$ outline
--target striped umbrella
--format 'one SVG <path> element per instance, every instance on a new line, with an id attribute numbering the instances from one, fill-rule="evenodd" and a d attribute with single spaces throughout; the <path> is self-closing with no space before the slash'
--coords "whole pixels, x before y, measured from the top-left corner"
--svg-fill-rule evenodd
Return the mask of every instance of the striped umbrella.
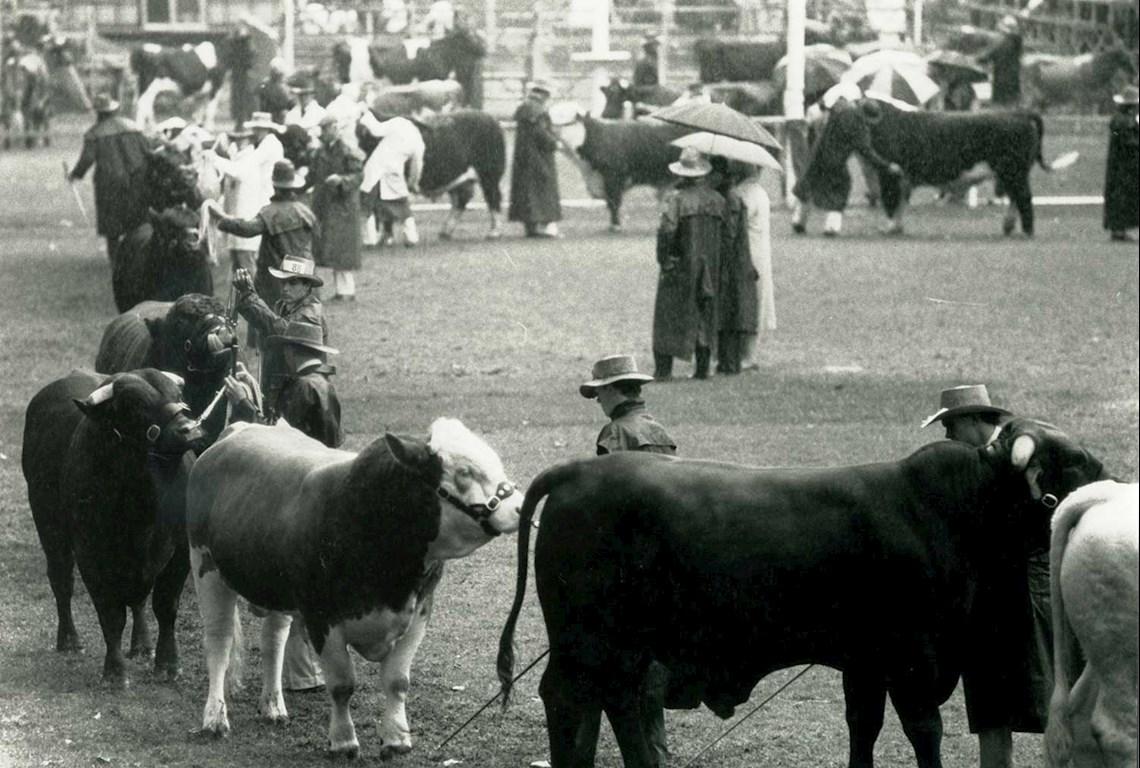
<path id="1" fill-rule="evenodd" d="M 937 83 L 927 75 L 927 62 L 919 55 L 905 51 L 879 51 L 857 59 L 849 71 L 843 76 L 842 81 L 856 84 L 865 92 L 874 92 L 919 107 L 939 93 L 940 89 Z"/>

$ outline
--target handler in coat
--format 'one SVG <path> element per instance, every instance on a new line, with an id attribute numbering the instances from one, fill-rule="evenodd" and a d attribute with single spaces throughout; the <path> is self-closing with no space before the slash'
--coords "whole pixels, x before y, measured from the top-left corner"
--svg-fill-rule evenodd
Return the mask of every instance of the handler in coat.
<path id="1" fill-rule="evenodd" d="M 516 130 L 511 172 L 510 201 L 508 215 L 509 220 L 523 223 L 526 237 L 559 237 L 557 222 L 562 218 L 555 158 L 557 138 L 548 110 L 548 104 L 551 94 L 550 88 L 540 82 L 529 85 L 527 98 L 514 113 Z"/>
<path id="2" fill-rule="evenodd" d="M 673 358 L 690 359 L 696 357 L 694 379 L 708 378 L 712 349 L 717 336 L 717 299 L 720 264 L 726 241 L 732 241 L 732 224 L 725 199 L 710 186 L 708 176 L 713 168 L 708 160 L 696 149 L 689 147 L 683 149 L 679 160 L 669 165 L 669 171 L 682 180 L 665 200 L 657 235 L 656 255 L 660 270 L 655 303 L 653 329 L 654 379 L 667 381 L 672 375 Z"/>
<path id="3" fill-rule="evenodd" d="M 312 209 L 318 222 L 320 235 L 314 241 L 314 257 L 317 264 L 332 268 L 334 273 L 334 294 L 331 300 L 355 300 L 354 271 L 361 267 L 360 197 L 358 191 L 362 176 L 363 158 L 359 151 L 345 143 L 339 133 L 338 121 L 335 115 L 325 115 L 320 124 L 320 145 L 313 154 L 310 164 L 309 179 L 313 185 Z"/>
<path id="4" fill-rule="evenodd" d="M 1109 125 L 1110 136 L 1106 167 L 1104 190 L 1104 228 L 1110 231 L 1112 241 L 1133 241 L 1127 230 L 1140 226 L 1140 195 L 1137 190 L 1140 185 L 1140 125 L 1138 121 L 1138 105 L 1140 101 L 1140 90 L 1135 86 L 1128 86 L 1113 99 L 1118 108 Z"/>
<path id="5" fill-rule="evenodd" d="M 150 146 L 149 142 L 134 122 L 117 114 L 120 106 L 109 94 L 101 93 L 95 97 L 93 104 L 97 121 L 84 135 L 82 152 L 76 164 L 68 175 L 68 181 L 74 183 L 82 178 L 94 164 L 94 193 L 97 233 L 106 238 L 108 258 L 113 262 L 118 239 L 145 221 L 147 209 L 143 182 Z"/>

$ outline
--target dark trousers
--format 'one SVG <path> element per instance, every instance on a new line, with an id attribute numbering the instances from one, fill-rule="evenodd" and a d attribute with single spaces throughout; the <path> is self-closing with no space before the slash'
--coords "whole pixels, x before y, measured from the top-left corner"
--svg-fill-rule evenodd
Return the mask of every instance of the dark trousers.
<path id="1" fill-rule="evenodd" d="M 747 333 L 732 331 L 722 331 L 718 333 L 717 350 L 717 362 L 716 371 L 720 374 L 735 374 L 740 372 L 744 343 Z"/>

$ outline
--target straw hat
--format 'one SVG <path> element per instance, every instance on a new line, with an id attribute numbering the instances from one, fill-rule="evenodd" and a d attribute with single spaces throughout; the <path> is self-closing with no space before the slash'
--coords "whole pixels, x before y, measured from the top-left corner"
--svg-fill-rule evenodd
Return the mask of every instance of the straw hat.
<path id="1" fill-rule="evenodd" d="M 272 172 L 272 186 L 277 189 L 302 189 L 305 185 L 305 179 L 304 174 L 298 173 L 291 160 L 286 159 L 275 161 Z"/>
<path id="2" fill-rule="evenodd" d="M 270 336 L 267 342 L 271 344 L 283 344 L 288 343 L 300 345 L 321 352 L 329 354 L 339 354 L 339 350 L 324 344 L 323 331 L 322 326 L 301 320 L 292 320 L 288 324 L 284 333 L 280 335 Z"/>
<path id="3" fill-rule="evenodd" d="M 985 384 L 959 386 L 943 390 L 940 396 L 940 407 L 938 411 L 929 417 L 920 425 L 923 429 L 931 424 L 945 419 L 963 415 L 981 413 L 992 413 L 1002 415 L 1011 415 L 1008 410 L 992 405 Z"/>
<path id="4" fill-rule="evenodd" d="M 1120 93 L 1113 96 L 1114 103 L 1118 105 L 1135 105 L 1140 104 L 1140 89 L 1134 85 L 1128 85 Z"/>
<path id="5" fill-rule="evenodd" d="M 711 164 L 699 150 L 691 147 L 684 147 L 682 151 L 679 160 L 669 164 L 669 171 L 677 176 L 693 178 L 706 176 L 712 169 Z"/>
<path id="6" fill-rule="evenodd" d="M 271 267 L 267 268 L 271 275 L 279 279 L 302 279 L 317 287 L 322 286 L 324 281 L 316 273 L 315 262 L 309 257 L 288 255 L 283 258 L 280 268 Z"/>
<path id="7" fill-rule="evenodd" d="M 92 104 L 94 111 L 98 113 L 111 113 L 117 111 L 120 107 L 120 103 L 112 97 L 109 93 L 104 92 L 96 95 Z"/>
<path id="8" fill-rule="evenodd" d="M 596 397 L 598 388 L 620 381 L 650 382 L 654 380 L 652 376 L 639 372 L 634 357 L 630 355 L 617 354 L 605 357 L 595 362 L 592 368 L 590 380 L 580 385 L 579 392 L 585 398 L 592 399 Z"/>
<path id="9" fill-rule="evenodd" d="M 244 128 L 251 129 L 261 128 L 271 130 L 279 133 L 284 130 L 284 126 L 278 124 L 273 121 L 271 113 L 266 112 L 254 111 L 248 120 L 244 122 Z"/>

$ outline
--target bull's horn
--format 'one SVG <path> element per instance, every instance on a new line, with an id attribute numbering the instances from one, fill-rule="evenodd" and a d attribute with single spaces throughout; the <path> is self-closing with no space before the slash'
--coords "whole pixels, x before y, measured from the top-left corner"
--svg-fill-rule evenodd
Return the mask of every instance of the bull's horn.
<path id="1" fill-rule="evenodd" d="M 185 380 L 180 375 L 167 371 L 159 371 L 177 386 L 182 389 L 185 385 Z"/>
<path id="2" fill-rule="evenodd" d="M 1019 470 L 1024 470 L 1032 457 L 1036 447 L 1036 443 L 1033 437 L 1024 434 L 1019 436 L 1015 439 L 1011 450 L 1010 459 L 1013 466 Z"/>
<path id="3" fill-rule="evenodd" d="M 88 405 L 93 406 L 103 403 L 111 399 L 113 392 L 114 382 L 108 382 L 95 390 L 87 397 L 86 401 Z"/>

